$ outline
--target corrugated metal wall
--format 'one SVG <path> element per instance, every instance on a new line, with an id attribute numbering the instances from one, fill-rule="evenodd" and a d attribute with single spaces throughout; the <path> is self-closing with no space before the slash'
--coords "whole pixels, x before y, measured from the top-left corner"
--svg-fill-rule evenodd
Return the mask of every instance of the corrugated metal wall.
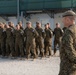
<path id="1" fill-rule="evenodd" d="M 0 14 L 15 14 L 17 11 L 17 0 L 0 0 Z"/>
<path id="2" fill-rule="evenodd" d="M 76 7 L 76 0 L 20 0 L 20 11 L 34 10 L 40 10 L 53 9 L 66 8 Z M 17 10 L 17 0 L 0 0 L 0 14 L 16 14 Z"/>

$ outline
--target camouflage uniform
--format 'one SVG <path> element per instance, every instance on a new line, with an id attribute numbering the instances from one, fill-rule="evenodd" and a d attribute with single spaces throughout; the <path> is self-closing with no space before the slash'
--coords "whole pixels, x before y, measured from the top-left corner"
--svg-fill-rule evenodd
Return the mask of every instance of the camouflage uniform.
<path id="1" fill-rule="evenodd" d="M 16 56 L 20 56 L 23 57 L 24 55 L 24 39 L 23 35 L 24 31 L 20 29 L 21 30 L 15 30 L 15 34 L 14 32 L 15 36 L 15 46 Z"/>
<path id="2" fill-rule="evenodd" d="M 24 47 L 26 51 L 26 37 L 25 37 L 24 38 Z M 27 29 L 27 27 L 26 27 L 24 31 L 28 30 Z M 24 35 L 25 36 L 25 33 Z"/>
<path id="3" fill-rule="evenodd" d="M 45 29 L 45 32 L 46 36 L 44 40 L 45 52 L 45 57 L 48 53 L 49 50 L 49 57 L 51 55 L 52 45 L 52 37 L 53 35 L 52 30 L 48 29 Z"/>
<path id="4" fill-rule="evenodd" d="M 59 75 L 76 75 L 76 25 L 72 25 L 68 27 L 66 31 L 66 33 L 64 33 L 64 35 L 62 39 L 60 53 L 60 57 L 61 61 L 60 66 L 60 71 Z"/>
<path id="5" fill-rule="evenodd" d="M 36 39 L 36 52 L 38 56 L 38 47 L 40 51 L 40 54 L 43 58 L 44 54 L 44 42 L 42 41 L 44 41 L 43 37 L 44 39 L 45 34 L 42 28 L 36 28 L 38 27 L 35 28 L 38 33 L 38 37 Z"/>
<path id="6" fill-rule="evenodd" d="M 15 55 L 14 44 L 14 29 L 10 28 L 7 28 L 6 31 L 6 37 L 7 35 L 6 40 L 6 55 L 9 56 L 11 52 L 12 57 L 13 56 Z"/>
<path id="7" fill-rule="evenodd" d="M 63 19 L 64 17 L 63 22 L 63 23 L 67 25 L 64 26 L 67 26 L 67 28 L 62 38 L 61 46 L 60 51 L 60 59 L 61 61 L 60 66 L 60 70 L 59 75 L 76 75 L 76 30 L 75 19 L 76 13 L 71 10 L 68 11 L 66 11 L 63 15 Z M 67 20 L 71 21 L 66 24 L 66 20 Z"/>
<path id="8" fill-rule="evenodd" d="M 68 27 L 63 27 L 63 28 L 64 34 L 65 32 L 67 28 Z"/>
<path id="9" fill-rule="evenodd" d="M 51 28 L 49 26 L 49 29 L 53 32 Z"/>
<path id="10" fill-rule="evenodd" d="M 3 28 L 0 28 L 0 54 L 2 54 L 2 56 L 5 56 L 6 51 L 5 48 L 6 34 L 5 31 Z"/>
<path id="11" fill-rule="evenodd" d="M 31 28 L 26 28 L 24 31 L 24 35 L 26 38 L 26 57 L 29 58 L 30 52 L 31 51 L 33 56 L 34 56 L 35 59 L 36 57 L 36 52 L 35 47 L 36 49 L 35 39 L 38 35 L 38 34 L 35 29 Z"/>
<path id="12" fill-rule="evenodd" d="M 55 28 L 54 31 L 54 36 L 55 34 L 54 41 L 54 55 L 56 53 L 56 49 L 57 45 L 57 43 L 60 48 L 61 38 L 63 34 L 62 30 L 59 28 Z"/>
<path id="13" fill-rule="evenodd" d="M 22 26 L 20 26 L 20 29 L 24 30 Z"/>
<path id="14" fill-rule="evenodd" d="M 22 23 L 21 20 L 20 22 L 19 20 L 18 25 L 21 27 L 19 28 L 23 30 Z"/>

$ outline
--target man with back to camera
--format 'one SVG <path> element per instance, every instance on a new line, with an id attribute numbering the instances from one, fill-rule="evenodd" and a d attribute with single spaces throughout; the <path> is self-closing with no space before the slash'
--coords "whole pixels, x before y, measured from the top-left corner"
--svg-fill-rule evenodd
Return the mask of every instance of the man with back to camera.
<path id="1" fill-rule="evenodd" d="M 76 75 L 76 30 L 75 19 L 76 13 L 71 10 L 67 11 L 63 14 L 63 22 L 65 27 L 67 27 L 67 28 L 62 38 L 61 46 L 60 51 L 60 59 L 61 61 L 60 66 L 60 70 L 59 75 Z"/>

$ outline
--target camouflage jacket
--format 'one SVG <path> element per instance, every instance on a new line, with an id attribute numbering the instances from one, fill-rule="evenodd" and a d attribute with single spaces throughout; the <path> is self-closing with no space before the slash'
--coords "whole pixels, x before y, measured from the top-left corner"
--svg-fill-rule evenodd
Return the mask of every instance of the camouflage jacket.
<path id="1" fill-rule="evenodd" d="M 8 38 L 9 40 L 14 38 L 14 29 L 12 28 L 7 28 L 6 31 L 7 40 Z"/>
<path id="2" fill-rule="evenodd" d="M 43 29 L 41 28 L 35 28 L 38 33 L 38 37 L 35 39 L 39 40 L 37 39 L 43 40 L 41 39 L 45 38 L 45 33 Z"/>
<path id="3" fill-rule="evenodd" d="M 2 41 L 6 39 L 6 33 L 4 29 L 2 28 L 0 28 L 0 40 Z"/>
<path id="4" fill-rule="evenodd" d="M 24 32 L 21 28 L 20 30 L 15 30 L 14 35 L 16 40 L 23 40 L 25 38 L 23 36 Z"/>
<path id="5" fill-rule="evenodd" d="M 52 38 L 53 34 L 52 30 L 48 29 L 45 29 L 45 32 L 46 36 L 44 40 L 46 41 L 44 42 L 50 42 Z"/>
<path id="6" fill-rule="evenodd" d="M 59 39 L 61 36 L 62 38 L 63 32 L 60 28 L 55 28 L 53 34 L 55 35 L 55 39 Z"/>
<path id="7" fill-rule="evenodd" d="M 61 46 L 60 51 L 60 56 L 61 62 L 60 67 L 60 71 L 59 75 L 76 75 L 76 25 L 70 25 L 65 32 L 62 38 Z"/>
<path id="8" fill-rule="evenodd" d="M 37 31 L 34 29 L 32 28 L 28 29 L 30 28 L 26 28 L 24 31 L 24 37 L 26 37 L 26 41 L 30 41 L 30 42 L 34 40 L 35 40 L 35 39 L 38 35 Z"/>

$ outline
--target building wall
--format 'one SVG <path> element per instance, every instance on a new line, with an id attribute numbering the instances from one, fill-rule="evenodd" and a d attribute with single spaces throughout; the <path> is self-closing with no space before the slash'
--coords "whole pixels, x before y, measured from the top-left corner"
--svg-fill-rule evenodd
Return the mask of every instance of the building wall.
<path id="1" fill-rule="evenodd" d="M 36 25 L 37 20 L 38 21 L 41 22 L 43 28 L 45 27 L 43 26 L 47 23 L 50 23 L 50 27 L 54 30 L 56 23 L 59 22 L 61 26 L 61 28 L 63 28 L 62 17 L 62 13 L 58 13 L 54 15 L 54 18 L 52 18 L 47 14 L 43 14 L 45 13 L 41 14 L 31 14 L 30 17 L 29 21 L 33 22 L 32 23 L 32 26 L 35 27 Z M 17 19 L 14 15 L 14 17 L 8 17 L 9 21 L 12 21 L 16 26 L 17 22 Z M 23 18 L 23 27 L 25 28 L 26 27 L 26 23 L 27 19 Z M 0 18 L 0 22 L 4 22 L 8 23 L 8 21 L 7 21 L 1 17 Z"/>
<path id="2" fill-rule="evenodd" d="M 47 23 L 50 23 L 51 25 L 52 30 L 54 28 L 53 24 L 54 26 L 54 19 L 52 18 L 47 14 L 33 14 L 32 13 L 31 18 L 30 20 L 35 28 L 36 24 L 37 21 L 41 22 L 43 28 L 45 27 L 43 26 Z"/>
<path id="3" fill-rule="evenodd" d="M 6 22 L 6 20 L 1 17 L 0 18 L 0 22 Z"/>
<path id="4" fill-rule="evenodd" d="M 58 13 L 54 15 L 54 23 L 55 25 L 58 21 L 60 23 L 60 27 L 63 28 L 62 17 L 62 13 Z"/>

